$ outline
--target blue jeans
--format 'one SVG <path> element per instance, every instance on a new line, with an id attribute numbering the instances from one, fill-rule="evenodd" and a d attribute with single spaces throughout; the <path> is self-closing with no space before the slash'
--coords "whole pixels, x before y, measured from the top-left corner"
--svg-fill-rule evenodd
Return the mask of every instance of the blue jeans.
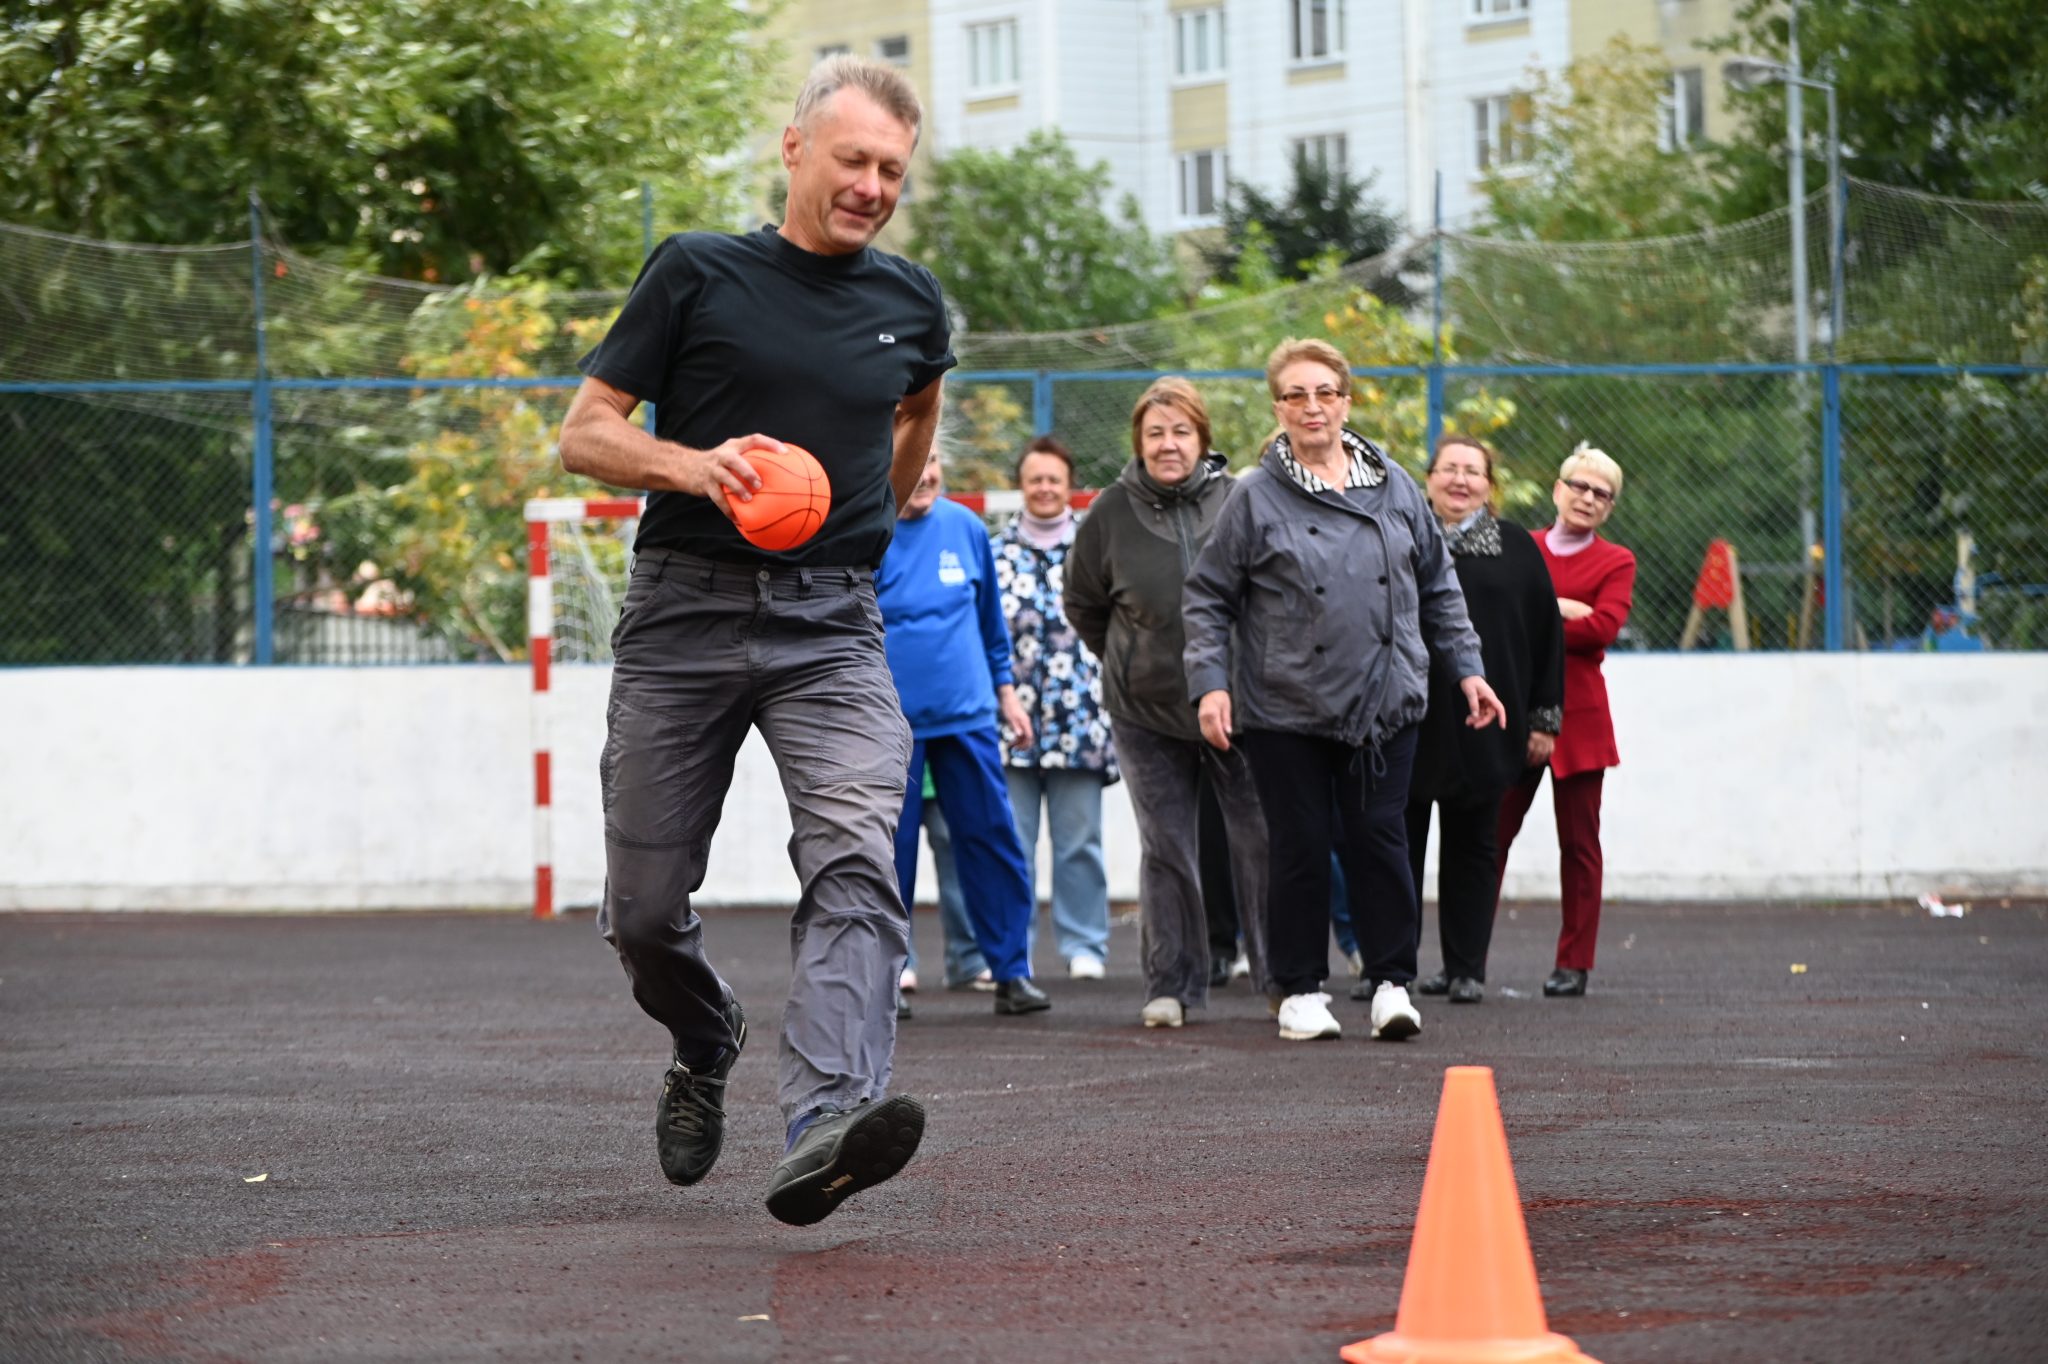
<path id="1" fill-rule="evenodd" d="M 966 985 L 988 968 L 968 919 L 949 832 L 937 800 L 924 802 L 923 823 L 932 854 L 938 889 L 938 901 L 944 944 L 944 982 L 948 988 Z M 913 972 L 917 966 L 914 936 L 907 963 Z"/>
<path id="2" fill-rule="evenodd" d="M 896 865 L 899 885 L 907 898 L 914 888 L 919 830 L 923 811 L 922 779 L 927 762 L 954 847 L 965 907 L 978 946 L 997 982 L 1031 977 L 1028 935 L 1032 911 L 1030 879 L 1010 805 L 996 732 L 993 728 L 914 740 L 905 779 L 904 800 L 897 828 Z"/>
<path id="3" fill-rule="evenodd" d="M 1109 936 L 1107 883 L 1101 844 L 1103 774 L 1086 770 L 1006 767 L 1005 771 L 1017 829 L 1030 873 L 1033 905 L 1037 900 L 1036 859 L 1042 801 L 1048 816 L 1052 861 L 1051 910 L 1059 954 L 1067 960 L 1084 953 L 1106 961 Z"/>

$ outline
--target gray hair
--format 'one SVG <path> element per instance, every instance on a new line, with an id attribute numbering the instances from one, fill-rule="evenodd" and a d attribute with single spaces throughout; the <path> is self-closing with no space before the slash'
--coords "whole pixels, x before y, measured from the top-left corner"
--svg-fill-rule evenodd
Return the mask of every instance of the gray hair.
<path id="1" fill-rule="evenodd" d="M 856 89 L 913 130 L 914 141 L 921 136 L 922 111 L 920 101 L 908 78 L 892 65 L 842 52 L 822 59 L 812 68 L 797 96 L 792 123 L 806 130 L 822 107 L 842 89 Z"/>

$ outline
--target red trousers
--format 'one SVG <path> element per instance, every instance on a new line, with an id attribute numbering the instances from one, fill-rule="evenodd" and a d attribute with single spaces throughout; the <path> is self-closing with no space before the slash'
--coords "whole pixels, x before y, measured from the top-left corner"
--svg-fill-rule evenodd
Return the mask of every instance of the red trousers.
<path id="1" fill-rule="evenodd" d="M 1561 860 L 1562 925 L 1554 964 L 1561 968 L 1588 971 L 1593 969 L 1602 895 L 1603 861 L 1600 843 L 1600 808 L 1604 768 L 1552 780 L 1553 800 Z M 1497 886 L 1504 874 L 1511 843 L 1519 831 L 1547 767 L 1532 768 L 1502 795 L 1497 827 Z"/>

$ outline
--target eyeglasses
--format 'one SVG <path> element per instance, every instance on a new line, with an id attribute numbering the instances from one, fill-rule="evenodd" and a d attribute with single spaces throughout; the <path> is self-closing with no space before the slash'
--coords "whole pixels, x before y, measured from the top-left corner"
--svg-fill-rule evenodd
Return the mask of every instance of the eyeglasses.
<path id="1" fill-rule="evenodd" d="M 1576 479 L 1567 478 L 1560 480 L 1563 485 L 1575 492 L 1592 496 L 1599 503 L 1604 505 L 1613 503 L 1616 495 L 1608 489 Z"/>
<path id="2" fill-rule="evenodd" d="M 1319 408 L 1331 407 L 1341 400 L 1348 399 L 1348 392 L 1328 387 L 1318 387 L 1312 393 L 1300 390 L 1291 390 L 1280 395 L 1276 401 L 1294 411 L 1301 411 L 1312 402 Z"/>

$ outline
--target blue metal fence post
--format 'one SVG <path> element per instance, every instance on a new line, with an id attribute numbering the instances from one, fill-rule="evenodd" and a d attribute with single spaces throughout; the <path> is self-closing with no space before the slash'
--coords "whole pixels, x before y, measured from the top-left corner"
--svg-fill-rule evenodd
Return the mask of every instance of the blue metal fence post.
<path id="1" fill-rule="evenodd" d="M 253 446 L 252 453 L 252 564 L 253 660 L 257 665 L 270 665 L 274 660 L 273 516 L 274 456 L 270 378 L 267 363 L 267 324 L 264 276 L 264 254 L 260 204 L 253 187 L 248 196 L 255 354 L 255 372 L 252 387 Z"/>
<path id="2" fill-rule="evenodd" d="M 1843 483 L 1841 425 L 1841 389 L 1839 365 L 1831 363 L 1823 368 L 1822 484 L 1824 565 L 1823 586 L 1825 600 L 1824 623 L 1824 648 L 1832 653 L 1845 648 L 1847 612 L 1844 531 L 1845 493 Z"/>
<path id="3" fill-rule="evenodd" d="M 1054 413 L 1054 381 L 1051 372 L 1040 370 L 1035 373 L 1033 381 L 1033 413 L 1034 435 L 1042 435 L 1053 431 Z"/>
<path id="4" fill-rule="evenodd" d="M 1443 178 L 1440 169 L 1435 176 L 1433 221 L 1432 320 L 1432 358 L 1427 377 L 1427 448 L 1433 450 L 1444 425 L 1444 394 L 1442 340 L 1443 326 Z"/>

